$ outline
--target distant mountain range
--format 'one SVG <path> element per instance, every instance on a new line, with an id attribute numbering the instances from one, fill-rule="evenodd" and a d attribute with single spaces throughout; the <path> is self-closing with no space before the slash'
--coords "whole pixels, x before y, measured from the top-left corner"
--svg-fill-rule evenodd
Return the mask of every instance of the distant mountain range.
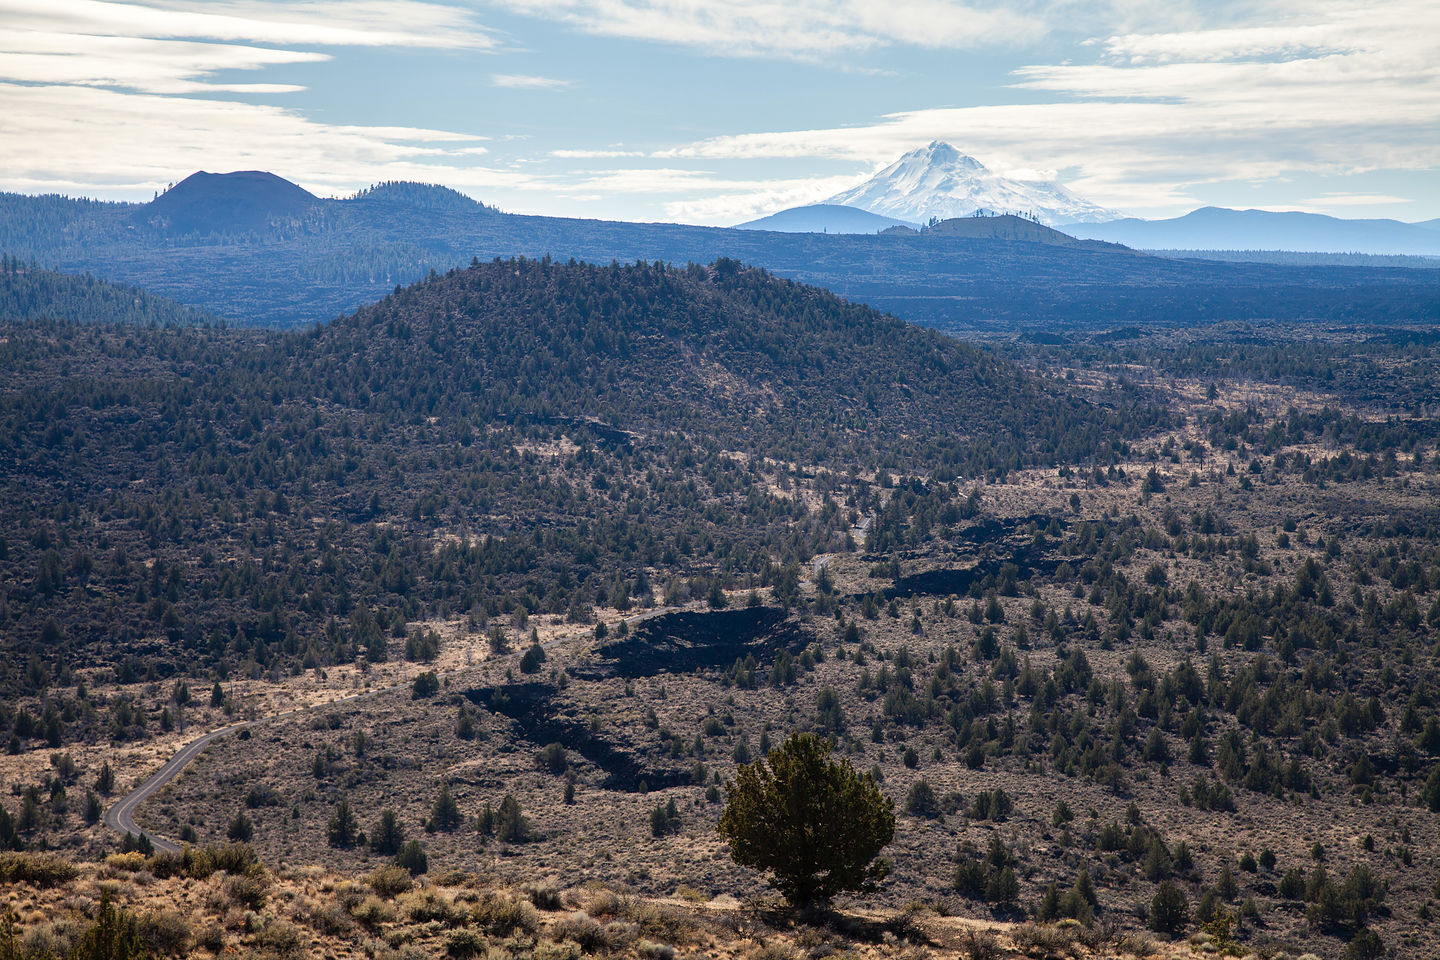
<path id="1" fill-rule="evenodd" d="M 1081 240 L 1025 218 L 1009 216 L 952 218 L 920 231 L 896 224 L 867 236 L 507 215 L 443 187 L 412 183 L 383 184 L 346 199 L 321 199 L 267 172 L 191 176 L 149 204 L 106 203 L 55 196 L 0 195 L 0 252 L 45 267 L 132 285 L 244 324 L 288 327 L 328 320 L 424 276 L 483 260 L 516 256 L 609 263 L 640 260 L 706 264 L 724 257 L 764 267 L 780 276 L 813 284 L 913 321 L 955 330 L 1002 330 L 1286 317 L 1368 320 L 1440 319 L 1435 272 L 1384 265 L 1345 267 L 1213 262 L 1147 256 L 1102 240 Z M 826 224 L 855 215 L 822 209 Z M 895 219 L 874 217 L 864 223 L 868 231 Z"/>
<path id="2" fill-rule="evenodd" d="M 1126 217 L 1077 196 L 1056 182 L 1018 180 L 1002 177 L 946 142 L 937 141 L 909 152 L 860 185 L 819 204 L 793 208 L 739 225 L 742 229 L 821 233 L 877 233 L 891 228 L 984 215 L 1011 214 L 1058 228 L 1073 237 L 1118 243 L 1138 249 L 1173 251 L 1278 251 L 1338 254 L 1440 256 L 1440 219 L 1414 223 L 1385 219 L 1349 220 L 1316 214 L 1204 207 L 1177 218 L 1152 221 Z"/>
<path id="3" fill-rule="evenodd" d="M 947 143 L 936 141 L 907 153 L 862 184 L 825 201 L 829 204 L 845 205 L 905 221 L 918 223 L 969 216 L 976 213 L 1013 214 L 1037 219 L 1048 224 L 1109 221 L 1118 218 L 1119 214 L 1076 196 L 1056 182 L 1011 179 L 992 172 L 976 159 L 966 155 Z"/>
<path id="4" fill-rule="evenodd" d="M 1064 228 L 1077 236 L 1110 241 L 1146 249 L 1231 250 L 1264 250 L 1325 253 L 1399 254 L 1440 256 L 1440 220 L 1414 224 L 1388 219 L 1344 219 L 1305 212 L 1278 212 L 1204 207 L 1177 218 L 1151 221 L 1127 218 L 1105 223 L 1070 224 Z"/>

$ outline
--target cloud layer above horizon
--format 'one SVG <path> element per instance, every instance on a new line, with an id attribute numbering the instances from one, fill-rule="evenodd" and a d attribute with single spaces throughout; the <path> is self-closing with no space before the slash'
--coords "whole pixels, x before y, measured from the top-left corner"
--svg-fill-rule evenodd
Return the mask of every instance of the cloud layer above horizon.
<path id="1" fill-rule="evenodd" d="M 1421 219 L 1440 216 L 1440 6 L 1415 0 L 1370 4 L 1301 0 L 1249 3 L 1180 2 L 1159 11 L 1123 0 L 1102 3 L 798 0 L 782 6 L 766 0 L 495 0 L 458 4 L 426 0 L 0 0 L 0 189 L 139 199 L 195 170 L 268 169 L 320 193 L 342 194 L 381 180 L 440 182 L 515 211 L 727 224 L 830 196 L 921 143 L 945 139 L 1004 174 L 1062 180 L 1082 197 L 1142 215 L 1171 215 L 1208 203 Z"/>

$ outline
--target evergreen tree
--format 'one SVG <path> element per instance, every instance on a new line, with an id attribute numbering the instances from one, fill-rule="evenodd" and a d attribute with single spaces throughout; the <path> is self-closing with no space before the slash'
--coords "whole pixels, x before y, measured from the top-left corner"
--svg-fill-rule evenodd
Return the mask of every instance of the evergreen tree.
<path id="1" fill-rule="evenodd" d="M 369 845 L 374 852 L 384 855 L 395 855 L 405 840 L 405 830 L 395 810 L 387 808 L 381 812 L 369 835 Z"/>
<path id="2" fill-rule="evenodd" d="M 502 800 L 495 818 L 495 831 L 500 840 L 507 843 L 522 843 L 530 838 L 530 827 L 522 812 L 520 804 L 513 795 L 507 794 Z"/>
<path id="3" fill-rule="evenodd" d="M 842 891 L 872 891 L 889 872 L 889 864 L 876 858 L 893 837 L 895 822 L 892 800 L 884 796 L 871 778 L 856 773 L 847 761 L 831 761 L 833 742 L 811 734 L 793 734 L 778 750 L 739 769 L 734 780 L 727 785 L 728 801 L 718 827 L 737 863 L 770 873 L 769 882 L 794 905 L 827 902 Z M 826 843 L 815 842 L 816 837 L 827 837 Z"/>
<path id="4" fill-rule="evenodd" d="M 459 826 L 463 819 L 456 802 L 447 783 L 442 783 L 440 790 L 432 805 L 429 829 L 436 831 L 449 832 Z"/>
<path id="5" fill-rule="evenodd" d="M 357 819 L 348 801 L 341 800 L 336 806 L 327 824 L 327 840 L 330 846 L 340 848 L 349 848 L 355 844 L 358 827 Z"/>
<path id="6" fill-rule="evenodd" d="M 1189 921 L 1189 910 L 1187 898 L 1181 889 L 1171 881 L 1167 880 L 1160 883 L 1152 899 L 1150 907 L 1149 925 L 1152 930 L 1173 936 L 1183 932 Z"/>

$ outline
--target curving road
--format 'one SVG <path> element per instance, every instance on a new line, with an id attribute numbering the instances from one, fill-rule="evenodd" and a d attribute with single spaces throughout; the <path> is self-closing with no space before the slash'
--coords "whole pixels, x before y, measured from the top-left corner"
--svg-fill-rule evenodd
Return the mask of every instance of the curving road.
<path id="1" fill-rule="evenodd" d="M 300 713 L 408 688 L 410 680 L 356 693 L 304 707 L 298 707 L 246 721 L 237 722 L 209 732 L 186 744 L 140 785 L 104 811 L 101 821 L 116 833 L 147 837 L 156 851 L 178 853 L 182 848 L 172 841 L 139 827 L 134 818 L 135 813 L 142 804 L 171 781 L 215 740 L 254 725 L 280 719 Z M 679 607 L 664 606 L 622 619 L 632 623 L 676 611 Z M 448 678 L 477 668 L 481 663 L 438 673 L 441 678 Z M 550 650 L 568 640 L 576 639 L 577 635 L 555 637 L 541 645 Z"/>
<path id="2" fill-rule="evenodd" d="M 187 744 L 182 748 L 137 788 L 104 811 L 103 822 L 116 832 L 148 837 L 156 851 L 176 853 L 181 850 L 177 844 L 139 827 L 134 820 L 134 814 L 139 805 L 164 786 L 209 745 L 212 741 L 258 721 L 246 721 L 221 728 L 206 734 Z"/>

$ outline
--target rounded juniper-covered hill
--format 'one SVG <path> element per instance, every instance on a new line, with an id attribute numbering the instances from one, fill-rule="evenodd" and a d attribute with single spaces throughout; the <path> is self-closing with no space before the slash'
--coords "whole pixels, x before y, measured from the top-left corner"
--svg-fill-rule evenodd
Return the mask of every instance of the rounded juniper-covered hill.
<path id="1" fill-rule="evenodd" d="M 262 231 L 279 224 L 298 222 L 311 214 L 320 201 L 312 194 L 295 184 L 268 172 L 251 170 L 217 174 L 200 171 L 186 178 L 148 204 L 139 208 L 138 219 L 171 234 L 226 234 Z"/>
<path id="2" fill-rule="evenodd" d="M 1165 414 L 1126 395 L 1082 398 L 1063 386 L 971 345 L 731 260 L 680 268 L 644 263 L 606 266 L 521 259 L 478 264 L 429 279 L 304 335 L 305 364 L 336 392 L 336 401 L 387 404 L 440 419 L 464 417 L 474 424 L 525 419 L 589 420 L 642 436 L 673 432 L 715 439 L 731 449 L 818 463 L 880 465 L 966 475 L 1090 455 L 1113 440 L 1154 426 Z"/>

